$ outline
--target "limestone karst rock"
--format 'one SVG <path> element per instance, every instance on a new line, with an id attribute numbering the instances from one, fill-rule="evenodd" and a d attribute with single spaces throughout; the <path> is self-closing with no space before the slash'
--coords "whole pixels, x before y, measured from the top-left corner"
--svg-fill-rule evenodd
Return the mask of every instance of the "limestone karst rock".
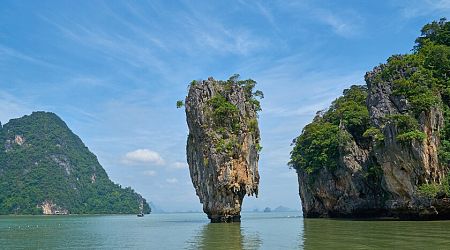
<path id="1" fill-rule="evenodd" d="M 0 128 L 0 215 L 6 214 L 123 214 L 150 213 L 151 209 L 145 199 L 131 188 L 124 188 L 110 180 L 106 171 L 99 163 L 97 158 L 82 141 L 78 136 L 74 134 L 63 120 L 54 113 L 39 111 L 16 119 L 12 119 Z"/>
<path id="2" fill-rule="evenodd" d="M 218 81 L 211 78 L 201 81 L 193 81 L 190 86 L 188 95 L 185 101 L 185 108 L 189 130 L 189 135 L 187 141 L 187 156 L 192 182 L 203 206 L 203 210 L 212 222 L 227 222 L 240 221 L 240 213 L 244 195 L 258 195 L 258 185 L 259 181 L 258 164 L 260 145 L 260 137 L 257 119 L 257 113 L 260 109 L 259 101 L 254 98 L 263 96 L 261 91 L 252 91 L 256 83 L 252 80 L 239 81 L 236 75 L 226 81 Z"/>
<path id="3" fill-rule="evenodd" d="M 423 26 L 421 37 L 416 40 L 416 46 L 412 54 L 392 56 L 383 64 L 376 67 L 365 75 L 366 86 L 354 86 L 344 91 L 344 95 L 334 101 L 329 109 L 318 114 L 311 123 L 304 128 L 301 135 L 294 140 L 295 147 L 291 153 L 290 165 L 297 170 L 304 217 L 395 217 L 405 219 L 450 219 L 450 94 L 449 90 L 450 54 L 450 23 L 444 20 Z"/>

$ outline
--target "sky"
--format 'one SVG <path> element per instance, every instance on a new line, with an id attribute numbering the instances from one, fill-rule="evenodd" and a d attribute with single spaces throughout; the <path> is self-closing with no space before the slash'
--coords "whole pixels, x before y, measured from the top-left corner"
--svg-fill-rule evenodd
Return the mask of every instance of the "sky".
<path id="1" fill-rule="evenodd" d="M 186 96 L 189 81 L 211 77 L 225 79 L 238 72 L 242 79 L 252 78 L 258 83 L 256 88 L 265 92 L 259 121 L 263 148 L 259 160 L 260 186 L 258 198 L 245 197 L 243 210 L 263 209 L 280 205 L 296 209 L 301 207 L 296 172 L 287 166 L 292 141 L 312 119 L 317 111 L 324 109 L 347 88 L 354 84 L 364 84 L 364 74 L 387 59 L 390 55 L 409 53 L 424 24 L 450 15 L 450 0 L 322 1 L 305 0 L 237 1 L 157 1 L 16 1 L 0 0 L 0 121 L 4 124 L 10 119 L 29 114 L 33 111 L 49 111 L 58 114 L 96 155 L 112 180 L 124 186 L 130 186 L 164 211 L 201 211 L 201 205 L 190 180 L 185 151 L 188 130 L 184 111 L 176 108 L 176 101 Z"/>

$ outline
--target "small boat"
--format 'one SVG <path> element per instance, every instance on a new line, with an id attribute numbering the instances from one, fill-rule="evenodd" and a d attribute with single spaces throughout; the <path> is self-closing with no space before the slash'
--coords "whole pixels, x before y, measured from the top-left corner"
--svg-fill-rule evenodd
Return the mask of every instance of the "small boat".
<path id="1" fill-rule="evenodd" d="M 137 214 L 138 217 L 144 217 L 144 214 L 142 213 Z"/>

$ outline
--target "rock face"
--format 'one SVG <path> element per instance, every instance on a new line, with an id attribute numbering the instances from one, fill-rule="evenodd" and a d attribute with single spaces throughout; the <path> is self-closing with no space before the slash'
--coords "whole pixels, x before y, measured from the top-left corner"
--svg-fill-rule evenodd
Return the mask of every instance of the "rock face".
<path id="1" fill-rule="evenodd" d="M 209 78 L 208 80 L 192 82 L 185 103 L 185 108 L 189 130 L 189 134 L 187 142 L 187 156 L 192 182 L 203 206 L 203 210 L 212 222 L 227 222 L 240 221 L 240 213 L 244 195 L 258 195 L 258 185 L 259 181 L 258 164 L 260 145 L 260 138 L 257 120 L 257 112 L 259 108 L 259 103 L 254 97 L 252 90 L 255 82 L 251 80 L 239 81 L 231 78 L 227 81 L 219 81 Z"/>
<path id="2" fill-rule="evenodd" d="M 317 115 L 311 124 L 307 125 L 300 136 L 295 139 L 290 164 L 297 170 L 304 217 L 375 217 L 386 216 L 404 219 L 450 219 L 450 93 L 449 89 L 450 77 L 450 22 L 442 19 L 423 26 L 421 37 L 417 38 L 413 53 L 405 55 L 395 55 L 365 75 L 366 86 L 354 86 L 344 91 L 344 95 L 334 101 L 329 109 Z"/>
<path id="3" fill-rule="evenodd" d="M 392 121 L 391 117 L 411 113 L 411 106 L 405 97 L 394 94 L 393 88 L 393 81 L 381 81 L 379 76 L 382 72 L 385 65 L 381 65 L 368 72 L 365 77 L 368 89 L 368 93 L 366 105 L 369 112 L 369 123 L 383 134 L 384 140 L 380 142 L 370 141 L 350 135 L 348 140 L 341 144 L 339 148 L 338 165 L 337 169 L 322 168 L 313 173 L 297 168 L 300 194 L 304 217 L 396 217 L 406 219 L 450 219 L 450 200 L 444 193 L 437 197 L 427 197 L 419 192 L 419 187 L 424 184 L 439 184 L 443 182 L 448 168 L 439 162 L 438 151 L 440 144 L 439 134 L 443 127 L 444 120 L 442 108 L 434 107 L 421 113 L 418 117 L 418 130 L 424 133 L 424 140 L 399 141 L 398 136 L 401 130 L 398 124 Z M 350 134 L 348 129 L 341 125 L 340 132 L 344 134 Z M 401 77 L 407 78 L 404 72 L 400 72 Z"/>
<path id="4" fill-rule="evenodd" d="M 60 207 L 60 206 L 57 205 L 50 201 L 46 201 L 41 205 L 42 213 L 45 215 L 66 215 L 68 214 L 68 210 Z"/>
<path id="5" fill-rule="evenodd" d="M 443 128 L 444 119 L 442 110 L 438 107 L 434 107 L 420 114 L 418 120 L 419 126 L 419 130 L 425 132 L 425 139 L 421 141 L 417 139 L 406 144 L 398 141 L 399 128 L 394 122 L 386 122 L 386 116 L 399 115 L 404 114 L 410 111 L 411 107 L 405 97 L 399 96 L 393 94 L 393 82 L 381 82 L 376 80 L 376 75 L 381 73 L 384 65 L 377 67 L 372 71 L 366 74 L 366 81 L 370 91 L 368 96 L 367 105 L 369 111 L 372 124 L 382 130 L 385 138 L 383 146 L 374 149 L 375 156 L 383 171 L 383 180 L 384 188 L 389 197 L 385 204 L 387 209 L 402 216 L 421 217 L 435 216 L 444 217 L 448 216 L 447 211 L 437 212 L 432 204 L 435 200 L 424 200 L 418 196 L 417 189 L 421 183 L 441 183 L 447 171 L 445 166 L 439 163 L 438 156 L 438 149 L 440 145 L 439 133 Z M 406 78 L 409 76 L 402 72 L 402 77 Z"/>
<path id="6" fill-rule="evenodd" d="M 299 191 L 302 202 L 302 209 L 305 217 L 348 217 L 369 216 L 376 215 L 383 211 L 381 202 L 384 194 L 378 182 L 374 181 L 374 177 L 368 175 L 368 170 L 374 161 L 373 156 L 367 148 L 360 147 L 354 140 L 350 140 L 341 150 L 339 158 L 339 167 L 335 170 L 323 168 L 312 177 L 307 171 L 298 170 Z M 348 151 L 349 154 L 343 153 Z"/>

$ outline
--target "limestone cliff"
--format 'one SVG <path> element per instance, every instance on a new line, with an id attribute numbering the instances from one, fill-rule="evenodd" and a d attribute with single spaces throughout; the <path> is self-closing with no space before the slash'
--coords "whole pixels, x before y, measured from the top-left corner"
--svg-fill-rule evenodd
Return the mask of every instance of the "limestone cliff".
<path id="1" fill-rule="evenodd" d="M 244 195 L 258 195 L 258 185 L 259 181 L 258 164 L 260 145 L 260 135 L 257 120 L 258 116 L 259 102 L 254 97 L 263 95 L 260 91 L 252 92 L 255 83 L 253 80 L 239 81 L 235 75 L 227 81 L 217 81 L 212 78 L 202 81 L 192 81 L 185 102 L 185 108 L 189 130 L 189 134 L 187 142 L 187 156 L 192 182 L 203 206 L 204 211 L 212 222 L 223 222 L 240 221 L 240 213 Z"/>
<path id="2" fill-rule="evenodd" d="M 328 110 L 318 114 L 312 123 L 306 126 L 300 136 L 293 141 L 295 146 L 291 154 L 290 165 L 297 170 L 304 217 L 337 217 L 386 216 L 410 219 L 450 219 L 450 189 L 448 171 L 450 160 L 450 99 L 449 90 L 450 48 L 449 39 L 441 38 L 450 32 L 450 24 L 443 20 L 425 26 L 413 54 L 392 56 L 386 63 L 376 67 L 365 75 L 366 86 L 355 86 L 345 91 L 343 96 L 337 99 Z"/>

